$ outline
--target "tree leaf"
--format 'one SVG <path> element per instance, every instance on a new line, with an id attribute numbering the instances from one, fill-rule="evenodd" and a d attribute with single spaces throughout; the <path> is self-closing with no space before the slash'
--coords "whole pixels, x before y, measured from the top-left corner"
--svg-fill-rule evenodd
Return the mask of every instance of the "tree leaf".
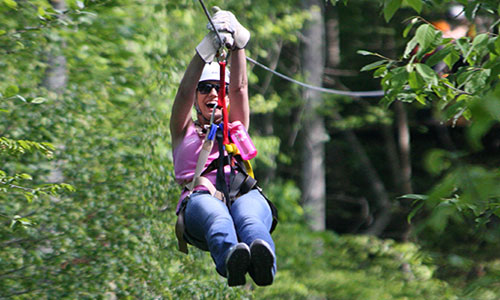
<path id="1" fill-rule="evenodd" d="M 3 95 L 7 98 L 11 97 L 15 95 L 19 92 L 19 87 L 15 85 L 11 85 L 7 87 L 4 93 L 6 95 Z"/>
<path id="2" fill-rule="evenodd" d="M 21 173 L 23 174 L 19 174 L 19 177 L 26 180 L 31 180 L 33 179 L 32 176 L 26 173 Z"/>
<path id="3" fill-rule="evenodd" d="M 18 140 L 17 142 L 22 148 L 26 150 L 31 151 L 32 148 L 29 142 L 24 140 Z"/>
<path id="4" fill-rule="evenodd" d="M 376 53 L 364 50 L 359 50 L 355 53 L 366 56 L 372 55 L 376 55 Z"/>
<path id="5" fill-rule="evenodd" d="M 385 6 L 383 10 L 385 20 L 387 21 L 388 23 L 398 9 L 401 7 L 402 1 L 403 0 L 386 0 L 385 2 Z"/>
<path id="6" fill-rule="evenodd" d="M 417 72 L 410 72 L 408 78 L 408 82 L 410 86 L 413 90 L 418 90 L 422 88 L 424 83 L 423 81 L 419 76 Z"/>
<path id="7" fill-rule="evenodd" d="M 408 5 L 414 9 L 417 13 L 421 13 L 422 8 L 423 6 L 423 2 L 420 0 L 407 0 Z"/>
<path id="8" fill-rule="evenodd" d="M 476 47 L 485 47 L 487 44 L 489 39 L 489 35 L 487 33 L 484 33 L 477 35 L 474 39 L 471 46 Z"/>
<path id="9" fill-rule="evenodd" d="M 20 95 L 18 95 L 14 96 L 24 102 L 28 102 L 27 101 L 24 97 Z"/>
<path id="10" fill-rule="evenodd" d="M 473 71 L 470 75 L 464 82 L 464 90 L 469 93 L 475 93 L 484 89 L 487 88 L 486 84 L 488 79 L 491 74 L 491 70 L 489 69 L 483 69 L 476 71 L 478 70 Z"/>
<path id="11" fill-rule="evenodd" d="M 373 63 L 369 64 L 365 66 L 360 70 L 361 72 L 366 71 L 372 70 L 378 67 L 379 66 L 387 63 L 387 60 L 381 60 Z"/>
<path id="12" fill-rule="evenodd" d="M 415 98 L 417 101 L 418 102 L 423 105 L 427 104 L 426 103 L 426 99 L 424 95 L 418 94 L 415 97 Z"/>
<path id="13" fill-rule="evenodd" d="M 47 99 L 42 97 L 37 97 L 35 98 L 30 102 L 34 104 L 39 104 L 43 103 L 47 101 Z"/>
<path id="14" fill-rule="evenodd" d="M 424 165 L 426 170 L 433 175 L 437 175 L 450 168 L 452 165 L 451 161 L 449 157 L 449 153 L 444 150 L 440 149 L 436 149 L 429 151 L 426 155 L 424 159 Z"/>
<path id="15" fill-rule="evenodd" d="M 468 53 L 468 51 L 470 47 L 469 39 L 467 37 L 463 37 L 457 40 L 456 40 L 455 44 L 460 50 L 461 51 L 463 56 L 466 57 Z"/>
<path id="16" fill-rule="evenodd" d="M 481 140 L 484 136 L 490 129 L 495 123 L 495 121 L 493 120 L 481 120 L 481 122 L 474 122 L 470 128 L 468 128 L 467 135 L 467 139 L 472 148 L 476 150 L 477 151 L 478 151 L 484 148 L 483 147 Z"/>
<path id="17" fill-rule="evenodd" d="M 400 8 L 402 4 L 402 0 L 385 0 L 383 12 L 386 22 L 389 22 L 390 20 L 398 9 Z"/>
<path id="18" fill-rule="evenodd" d="M 454 64 L 461 58 L 455 49 L 451 49 L 451 52 L 442 60 L 445 62 L 449 69 L 452 69 Z"/>
<path id="19" fill-rule="evenodd" d="M 418 18 L 413 18 L 405 28 L 403 32 L 403 36 L 405 39 L 408 35 L 408 34 L 413 27 L 418 21 Z"/>
<path id="20" fill-rule="evenodd" d="M 399 197 L 397 198 L 401 199 L 405 199 L 422 200 L 427 200 L 428 198 L 428 196 L 423 194 L 406 194 Z"/>
<path id="21" fill-rule="evenodd" d="M 403 56 L 404 58 L 408 58 L 411 53 L 412 55 L 412 53 L 417 45 L 417 40 L 415 36 L 407 43 Z"/>
<path id="22" fill-rule="evenodd" d="M 438 79 L 437 75 L 433 69 L 428 66 L 424 64 L 419 63 L 417 64 L 416 65 L 416 69 L 419 74 L 426 83 L 433 85 L 437 85 L 438 83 Z"/>
<path id="23" fill-rule="evenodd" d="M 411 222 L 413 218 L 420 209 L 424 206 L 425 202 L 421 201 L 423 202 L 419 202 L 410 212 L 407 217 L 407 222 L 411 224 Z"/>
<path id="24" fill-rule="evenodd" d="M 499 37 L 495 37 L 495 38 L 490 39 L 487 46 L 490 52 L 491 52 L 496 55 L 500 55 L 500 44 Z"/>
<path id="25" fill-rule="evenodd" d="M 375 71 L 373 75 L 374 78 L 383 77 L 387 72 L 387 67 L 385 66 L 383 66 L 381 67 L 376 70 Z"/>
<path id="26" fill-rule="evenodd" d="M 437 35 L 436 36 L 436 31 L 431 25 L 427 24 L 422 24 L 417 30 L 415 36 L 416 40 L 420 46 L 419 52 L 424 51 L 433 43 Z"/>
<path id="27" fill-rule="evenodd" d="M 3 1 L 9 8 L 16 9 L 17 7 L 17 2 L 13 0 L 3 0 Z"/>
<path id="28" fill-rule="evenodd" d="M 405 67 L 400 67 L 393 69 L 391 72 L 392 76 L 390 80 L 391 82 L 391 87 L 401 90 L 406 83 L 408 79 L 408 72 L 407 72 Z"/>
<path id="29" fill-rule="evenodd" d="M 24 226 L 28 226 L 32 225 L 32 223 L 28 218 L 22 217 L 20 218 L 15 219 L 16 221 L 20 223 Z"/>
<path id="30" fill-rule="evenodd" d="M 25 223 L 29 222 L 29 220 L 20 216 L 21 215 L 15 215 L 12 219 L 12 221 L 10 225 L 11 228 L 13 228 L 18 224 L 22 224 L 24 221 Z"/>
<path id="31" fill-rule="evenodd" d="M 451 52 L 452 48 L 451 46 L 447 46 L 436 51 L 426 60 L 426 65 L 433 66 L 444 60 L 445 57 Z"/>

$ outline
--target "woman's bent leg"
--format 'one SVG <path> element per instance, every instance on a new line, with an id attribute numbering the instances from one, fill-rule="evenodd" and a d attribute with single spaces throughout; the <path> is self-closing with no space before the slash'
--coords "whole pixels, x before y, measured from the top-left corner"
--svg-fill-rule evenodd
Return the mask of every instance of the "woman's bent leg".
<path id="1" fill-rule="evenodd" d="M 238 198 L 231 207 L 231 212 L 239 239 L 250 246 L 251 256 L 251 263 L 249 271 L 251 276 L 258 285 L 268 285 L 272 283 L 276 271 L 275 246 L 270 233 L 270 229 L 272 224 L 272 212 L 266 200 L 258 190 L 253 190 Z"/>
<path id="2" fill-rule="evenodd" d="M 249 245 L 256 239 L 261 239 L 267 242 L 272 247 L 273 253 L 275 249 L 274 243 L 271 237 L 270 230 L 273 221 L 270 207 L 266 200 L 258 190 L 251 190 L 251 191 L 240 197 L 231 205 L 231 213 L 239 239 L 243 242 Z"/>
<path id="3" fill-rule="evenodd" d="M 226 206 L 223 202 L 207 193 L 194 193 L 191 197 L 187 204 L 185 212 L 185 225 L 188 236 L 197 240 L 190 240 L 194 245 L 202 249 L 208 249 L 216 265 L 216 268 L 219 274 L 226 276 L 225 260 L 230 248 L 238 243 L 237 237 L 232 218 Z"/>

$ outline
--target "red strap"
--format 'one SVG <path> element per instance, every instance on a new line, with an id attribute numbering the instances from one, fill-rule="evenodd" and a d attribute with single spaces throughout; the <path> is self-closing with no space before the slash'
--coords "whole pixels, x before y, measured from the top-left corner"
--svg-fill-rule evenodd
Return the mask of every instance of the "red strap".
<path id="1" fill-rule="evenodd" d="M 220 81 L 219 86 L 220 84 L 218 99 L 218 104 L 221 108 L 222 106 L 223 118 L 224 129 L 223 132 L 223 142 L 224 146 L 229 144 L 228 131 L 228 115 L 226 103 L 225 98 L 226 94 L 225 89 L 225 76 L 226 62 L 224 61 L 219 61 L 220 69 Z"/>

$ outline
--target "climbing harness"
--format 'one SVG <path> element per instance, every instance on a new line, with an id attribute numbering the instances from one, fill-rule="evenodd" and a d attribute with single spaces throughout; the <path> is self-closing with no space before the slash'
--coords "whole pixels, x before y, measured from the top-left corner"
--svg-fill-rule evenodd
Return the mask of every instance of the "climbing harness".
<path id="1" fill-rule="evenodd" d="M 247 166 L 251 166 L 249 161 L 243 160 L 236 146 L 232 143 L 228 143 L 224 146 L 224 133 L 228 133 L 223 124 L 217 125 L 212 123 L 209 130 L 206 135 L 197 163 L 193 180 L 184 187 L 190 192 L 182 201 L 178 214 L 175 230 L 178 241 L 178 247 L 181 252 L 188 254 L 187 242 L 196 240 L 185 231 L 184 222 L 184 215 L 185 209 L 190 198 L 196 187 L 201 186 L 205 187 L 208 193 L 222 201 L 230 208 L 232 203 L 240 196 L 245 194 L 253 189 L 257 189 L 267 201 L 272 212 L 273 220 L 270 232 L 273 233 L 278 221 L 277 210 L 273 203 L 264 195 L 261 188 L 257 186 L 257 182 L 254 178 L 252 171 L 247 169 Z M 219 157 L 213 161 L 203 170 L 215 141 L 216 139 L 218 145 Z M 216 186 L 213 185 L 211 181 L 203 176 L 217 169 L 216 182 Z M 225 168 L 228 164 L 230 167 L 229 182 L 226 182 L 226 175 Z M 235 148 L 233 152 L 227 151 L 231 148 Z M 228 142 L 232 136 L 228 135 Z"/>

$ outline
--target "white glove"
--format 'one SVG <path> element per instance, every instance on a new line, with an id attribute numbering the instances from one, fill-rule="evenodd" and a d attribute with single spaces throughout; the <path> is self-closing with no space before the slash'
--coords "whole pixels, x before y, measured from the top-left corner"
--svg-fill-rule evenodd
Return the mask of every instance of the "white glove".
<path id="1" fill-rule="evenodd" d="M 239 23 L 234 14 L 228 11 L 221 10 L 216 6 L 211 9 L 215 13 L 212 19 L 215 29 L 220 33 L 228 32 L 231 33 L 234 40 L 234 44 L 231 44 L 232 48 L 245 48 L 250 38 L 250 32 L 244 27 Z M 206 27 L 210 30 L 213 30 L 211 24 L 209 22 Z"/>
<path id="2" fill-rule="evenodd" d="M 198 54 L 207 64 L 213 61 L 218 51 L 221 47 L 220 42 L 215 32 L 209 32 L 198 45 L 196 48 Z M 219 34 L 225 45 L 231 44 L 230 45 L 234 44 L 233 37 L 228 33 L 219 33 Z"/>

